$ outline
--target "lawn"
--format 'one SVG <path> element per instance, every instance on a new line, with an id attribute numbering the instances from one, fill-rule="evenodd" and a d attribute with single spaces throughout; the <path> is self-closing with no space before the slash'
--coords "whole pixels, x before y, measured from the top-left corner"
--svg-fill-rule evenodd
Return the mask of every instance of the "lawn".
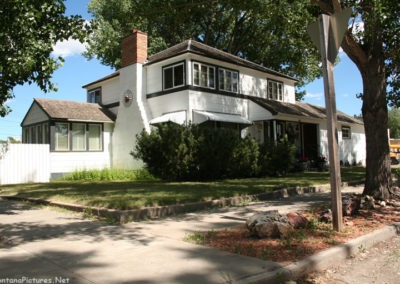
<path id="1" fill-rule="evenodd" d="M 94 182 L 62 181 L 40 184 L 28 184 L 0 186 L 0 195 L 14 195 L 24 197 L 40 198 L 55 201 L 60 201 L 84 205 L 120 209 L 135 209 L 145 207 L 185 203 L 189 202 L 206 201 L 226 197 L 263 193 L 282 188 L 297 186 L 309 186 L 329 183 L 329 172 L 306 172 L 290 174 L 284 177 L 277 177 L 242 179 L 233 179 L 209 182 L 173 182 L 151 181 L 126 181 L 122 182 L 112 181 Z M 351 181 L 363 179 L 365 175 L 365 168 L 343 168 L 342 173 L 342 181 Z"/>

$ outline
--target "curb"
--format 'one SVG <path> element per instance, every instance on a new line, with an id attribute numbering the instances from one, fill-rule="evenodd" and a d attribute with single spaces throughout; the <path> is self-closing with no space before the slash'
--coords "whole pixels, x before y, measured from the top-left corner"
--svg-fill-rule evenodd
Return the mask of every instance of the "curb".
<path id="1" fill-rule="evenodd" d="M 361 249 L 367 249 L 380 242 L 385 241 L 400 235 L 400 221 L 391 225 L 377 230 L 352 240 L 344 244 L 339 245 L 313 255 L 303 260 L 291 264 L 276 270 L 251 276 L 237 280 L 233 283 L 241 284 L 272 283 L 280 283 L 285 281 L 296 280 L 309 273 L 321 271 L 331 266 L 339 263 L 343 260 L 351 256 L 359 253 Z"/>
<path id="2" fill-rule="evenodd" d="M 323 184 L 323 185 L 303 187 L 293 187 L 281 189 L 259 194 L 238 196 L 233 197 L 201 202 L 195 202 L 162 206 L 149 207 L 130 210 L 125 210 L 111 209 L 100 207 L 93 207 L 69 203 L 52 201 L 38 198 L 23 197 L 12 195 L 0 195 L 0 198 L 11 200 L 24 201 L 45 205 L 48 205 L 62 208 L 77 212 L 85 212 L 92 215 L 107 218 L 111 218 L 117 220 L 121 223 L 126 223 L 134 220 L 151 219 L 198 211 L 210 208 L 216 207 L 239 206 L 245 203 L 258 200 L 261 201 L 288 198 L 292 196 L 301 195 L 309 193 L 326 192 L 330 190 L 330 184 Z M 347 183 L 342 183 L 342 187 L 364 183 L 364 181 L 354 181 Z"/>

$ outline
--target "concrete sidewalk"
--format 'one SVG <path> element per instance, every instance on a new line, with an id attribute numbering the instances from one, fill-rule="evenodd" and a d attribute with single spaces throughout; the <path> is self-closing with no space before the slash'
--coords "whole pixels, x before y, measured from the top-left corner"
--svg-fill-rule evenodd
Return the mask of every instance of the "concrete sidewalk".
<path id="1" fill-rule="evenodd" d="M 197 212 L 159 220 L 136 222 L 113 226 L 101 222 L 84 220 L 78 214 L 62 211 L 42 209 L 17 202 L 0 200 L 0 279 L 50 279 L 57 283 L 212 283 L 241 282 L 262 281 L 264 275 L 269 275 L 282 270 L 281 264 L 237 255 L 185 242 L 182 239 L 190 232 L 230 227 L 243 224 L 245 220 L 256 212 L 276 209 L 283 213 L 306 209 L 316 204 L 330 199 L 329 193 L 314 193 L 285 199 L 254 203 L 241 207 L 234 207 Z M 360 191 L 362 187 L 349 187 L 345 191 Z"/>

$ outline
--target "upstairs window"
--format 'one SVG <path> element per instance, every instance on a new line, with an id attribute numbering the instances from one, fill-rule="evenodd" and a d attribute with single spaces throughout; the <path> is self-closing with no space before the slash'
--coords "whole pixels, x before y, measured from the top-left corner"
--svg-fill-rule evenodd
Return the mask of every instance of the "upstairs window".
<path id="1" fill-rule="evenodd" d="M 351 128 L 347 126 L 342 126 L 342 139 L 351 139 Z"/>
<path id="2" fill-rule="evenodd" d="M 87 98 L 87 102 L 90 103 L 96 103 L 100 104 L 101 102 L 101 89 L 99 88 L 97 89 L 89 90 L 88 93 Z"/>
<path id="3" fill-rule="evenodd" d="M 184 85 L 185 80 L 184 79 L 184 73 L 185 75 L 184 68 L 184 62 L 182 62 L 177 64 L 166 67 L 163 68 L 163 89 L 166 90 L 179 87 Z"/>
<path id="4" fill-rule="evenodd" d="M 219 88 L 220 90 L 229 92 L 238 93 L 238 72 L 226 69 L 220 68 L 219 69 L 218 77 L 219 81 Z"/>
<path id="5" fill-rule="evenodd" d="M 194 64 L 193 62 L 193 85 L 196 86 L 208 88 L 215 89 L 215 69 L 214 67 L 199 63 L 195 62 Z"/>
<path id="6" fill-rule="evenodd" d="M 268 98 L 272 100 L 283 101 L 283 85 L 281 82 L 270 80 L 268 80 Z"/>

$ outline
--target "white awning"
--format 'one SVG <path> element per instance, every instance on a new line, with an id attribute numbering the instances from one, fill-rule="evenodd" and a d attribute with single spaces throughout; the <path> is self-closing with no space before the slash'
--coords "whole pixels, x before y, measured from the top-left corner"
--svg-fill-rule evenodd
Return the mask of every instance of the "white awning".
<path id="1" fill-rule="evenodd" d="M 194 113 L 194 121 L 199 124 L 204 122 L 207 121 L 215 121 L 233 123 L 241 124 L 246 125 L 251 125 L 252 123 L 251 121 L 239 115 L 231 114 L 219 113 L 203 111 L 193 111 Z"/>
<path id="2" fill-rule="evenodd" d="M 175 112 L 167 113 L 161 116 L 155 118 L 149 121 L 151 122 L 148 122 L 152 125 L 167 122 L 173 122 L 181 125 L 185 123 L 186 121 L 186 111 L 177 111 L 179 112 Z"/>

